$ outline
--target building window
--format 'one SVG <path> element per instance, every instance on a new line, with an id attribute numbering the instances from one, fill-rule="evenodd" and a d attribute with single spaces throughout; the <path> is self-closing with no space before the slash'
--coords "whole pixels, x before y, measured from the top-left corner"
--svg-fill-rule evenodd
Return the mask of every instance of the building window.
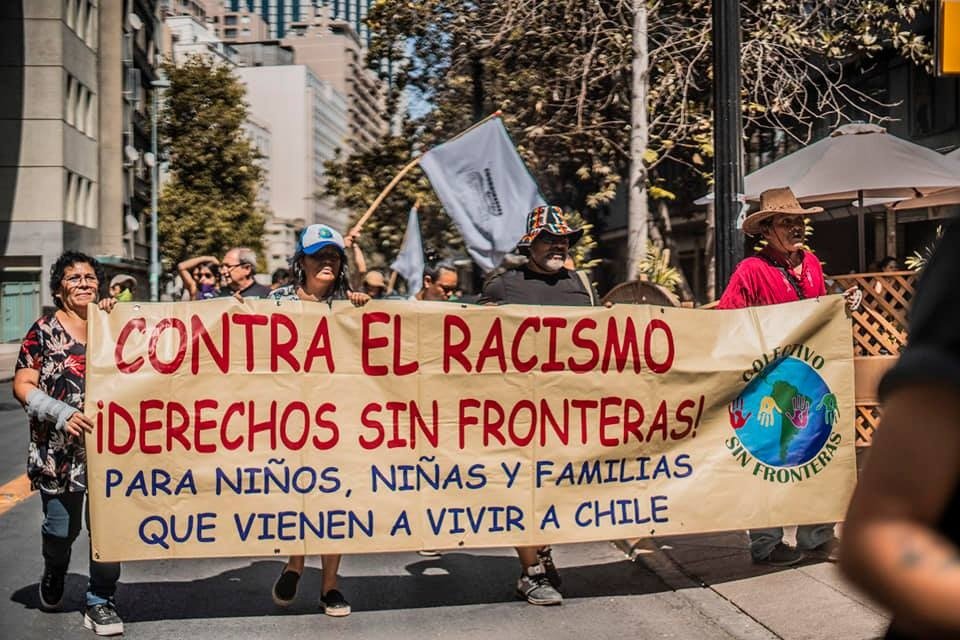
<path id="1" fill-rule="evenodd" d="M 237 16 L 235 15 L 226 15 L 224 18 L 224 24 L 229 25 L 236 25 L 237 23 Z"/>
<path id="2" fill-rule="evenodd" d="M 231 39 L 235 38 L 237 34 L 237 30 L 234 28 L 228 28 L 224 30 L 224 35 L 226 39 Z"/>

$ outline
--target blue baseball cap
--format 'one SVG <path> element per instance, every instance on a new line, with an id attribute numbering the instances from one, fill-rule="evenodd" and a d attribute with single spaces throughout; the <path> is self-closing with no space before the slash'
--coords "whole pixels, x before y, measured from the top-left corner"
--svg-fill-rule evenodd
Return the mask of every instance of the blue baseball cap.
<path id="1" fill-rule="evenodd" d="M 313 224 L 308 226 L 302 231 L 299 243 L 300 247 L 305 254 L 312 255 L 327 246 L 334 246 L 342 255 L 345 250 L 345 243 L 341 234 L 330 227 L 322 224 Z"/>

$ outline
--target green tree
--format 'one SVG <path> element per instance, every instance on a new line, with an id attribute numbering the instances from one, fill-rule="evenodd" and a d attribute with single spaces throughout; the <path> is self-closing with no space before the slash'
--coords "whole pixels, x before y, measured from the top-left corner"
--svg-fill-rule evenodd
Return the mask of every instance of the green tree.
<path id="1" fill-rule="evenodd" d="M 395 109 L 404 90 L 431 108 L 416 120 L 405 143 L 411 148 L 429 148 L 469 126 L 479 116 L 500 109 L 519 150 L 549 200 L 582 213 L 602 231 L 604 212 L 626 179 L 631 159 L 630 143 L 634 53 L 632 35 L 635 0 L 419 0 L 379 0 L 366 19 L 375 35 L 368 58 L 374 67 L 393 69 L 390 105 Z M 883 121 L 886 105 L 856 90 L 848 80 L 881 51 L 893 49 L 919 65 L 930 60 L 926 42 L 911 27 L 919 11 L 930 4 L 925 0 L 802 2 L 791 0 L 744 0 L 741 4 L 744 127 L 747 135 L 774 128 L 801 142 L 810 141 L 815 123 L 825 120 L 835 124 L 851 119 Z M 647 96 L 647 148 L 643 154 L 651 200 L 703 193 L 709 185 L 712 168 L 712 102 L 711 17 L 709 0 L 651 0 L 646 3 L 649 65 Z M 388 168 L 363 165 L 357 170 L 399 170 L 402 162 Z M 371 190 L 364 201 L 369 203 L 377 193 Z"/>
<path id="2" fill-rule="evenodd" d="M 245 89 L 225 66 L 218 66 L 200 56 L 193 56 L 180 66 L 165 63 L 164 70 L 170 82 L 160 115 L 159 132 L 169 160 L 169 177 L 162 190 L 159 202 L 159 236 L 162 255 L 168 269 L 186 258 L 198 255 L 222 255 L 232 246 L 247 246 L 256 250 L 261 249 L 265 213 L 257 208 L 256 197 L 263 172 L 256 162 L 258 155 L 242 128 L 248 110 L 244 101 Z"/>

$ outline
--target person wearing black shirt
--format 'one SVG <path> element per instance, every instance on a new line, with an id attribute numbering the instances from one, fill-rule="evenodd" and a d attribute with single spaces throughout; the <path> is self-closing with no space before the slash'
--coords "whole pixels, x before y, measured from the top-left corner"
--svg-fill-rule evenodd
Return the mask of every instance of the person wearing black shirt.
<path id="1" fill-rule="evenodd" d="M 583 235 L 583 230 L 570 227 L 562 210 L 554 206 L 540 206 L 529 212 L 527 220 L 527 232 L 517 244 L 518 252 L 528 259 L 519 267 L 500 272 L 488 279 L 483 288 L 479 304 L 497 304 L 506 303 L 546 305 L 593 306 L 595 297 L 591 284 L 583 273 L 565 268 L 565 264 L 569 257 L 569 250 Z M 560 605 L 563 597 L 558 590 L 560 577 L 553 562 L 550 547 L 516 547 L 523 571 L 517 583 L 517 593 L 532 605 Z"/>
<path id="2" fill-rule="evenodd" d="M 229 296 L 238 294 L 243 297 L 263 298 L 269 296 L 271 292 L 270 288 L 256 282 L 253 277 L 256 272 L 257 254 L 252 250 L 245 247 L 234 247 L 227 252 L 220 264 L 221 278 L 226 286 L 221 288 L 221 296 Z"/>
<path id="3" fill-rule="evenodd" d="M 887 639 L 960 637 L 960 413 L 960 300 L 956 288 L 960 278 L 960 226 L 955 221 L 947 230 L 922 277 L 912 305 L 908 345 L 895 366 L 880 382 L 880 396 L 885 408 L 871 447 L 870 455 L 847 514 L 840 560 L 842 570 L 858 585 L 892 611 L 894 618 Z"/>

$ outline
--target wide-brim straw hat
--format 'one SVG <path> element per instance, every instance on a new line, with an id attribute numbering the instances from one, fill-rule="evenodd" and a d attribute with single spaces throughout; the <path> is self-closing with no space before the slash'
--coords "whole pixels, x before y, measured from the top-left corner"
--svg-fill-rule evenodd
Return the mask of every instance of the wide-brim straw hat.
<path id="1" fill-rule="evenodd" d="M 823 207 L 802 207 L 789 187 L 769 189 L 761 193 L 759 210 L 747 216 L 743 222 L 742 229 L 745 234 L 752 235 L 761 235 L 760 223 L 778 214 L 795 215 L 810 215 L 823 212 Z"/>

